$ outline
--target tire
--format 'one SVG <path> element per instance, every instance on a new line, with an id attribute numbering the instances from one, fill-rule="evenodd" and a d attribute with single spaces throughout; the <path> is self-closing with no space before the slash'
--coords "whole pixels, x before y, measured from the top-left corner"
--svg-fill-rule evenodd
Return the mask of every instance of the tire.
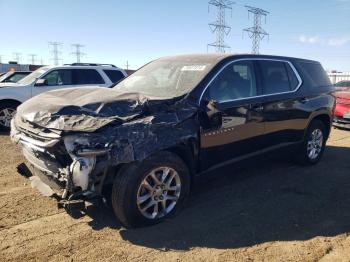
<path id="1" fill-rule="evenodd" d="M 325 126 L 323 122 L 319 120 L 313 120 L 310 124 L 308 128 L 302 145 L 297 154 L 297 159 L 300 164 L 305 165 L 313 165 L 319 162 L 323 155 L 326 143 L 326 130 Z M 313 140 L 314 137 L 318 137 L 320 136 L 322 137 L 322 141 L 317 140 Z M 313 155 L 311 150 L 315 150 Z"/>
<path id="2" fill-rule="evenodd" d="M 3 102 L 1 103 L 0 104 L 0 131 L 3 132 L 8 133 L 10 130 L 10 123 L 12 118 L 16 112 L 16 110 L 19 105 L 19 103 L 11 102 Z"/>
<path id="3" fill-rule="evenodd" d="M 119 171 L 114 180 L 111 197 L 113 210 L 117 218 L 122 225 L 127 228 L 139 227 L 153 225 L 162 222 L 163 220 L 173 216 L 178 213 L 187 201 L 190 190 L 190 173 L 188 168 L 181 158 L 174 154 L 167 151 L 162 151 L 142 161 L 129 164 L 125 166 Z M 151 174 L 153 170 L 157 180 L 161 180 L 161 176 L 166 173 L 164 183 L 158 186 Z M 172 184 L 167 185 L 168 182 Z M 169 191 L 165 190 L 169 188 Z"/>

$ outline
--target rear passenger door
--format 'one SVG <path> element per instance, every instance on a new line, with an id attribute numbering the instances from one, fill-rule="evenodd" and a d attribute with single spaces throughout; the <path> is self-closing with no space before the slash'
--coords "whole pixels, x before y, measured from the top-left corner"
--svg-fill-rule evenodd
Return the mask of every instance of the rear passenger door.
<path id="1" fill-rule="evenodd" d="M 262 86 L 263 98 L 263 116 L 265 123 L 265 127 L 264 146 L 267 147 L 298 141 L 302 139 L 304 128 L 309 115 L 307 109 L 304 105 L 306 101 L 298 91 L 302 83 L 299 75 L 293 65 L 289 61 L 277 60 L 259 60 L 258 63 L 260 81 Z"/>

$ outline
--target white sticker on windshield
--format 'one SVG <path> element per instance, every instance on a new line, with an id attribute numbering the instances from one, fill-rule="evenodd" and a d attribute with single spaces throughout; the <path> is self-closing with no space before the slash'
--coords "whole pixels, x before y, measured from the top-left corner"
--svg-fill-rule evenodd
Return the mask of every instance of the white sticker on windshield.
<path id="1" fill-rule="evenodd" d="M 193 65 L 189 66 L 183 66 L 181 70 L 182 71 L 201 71 L 205 70 L 206 66 L 207 65 Z"/>

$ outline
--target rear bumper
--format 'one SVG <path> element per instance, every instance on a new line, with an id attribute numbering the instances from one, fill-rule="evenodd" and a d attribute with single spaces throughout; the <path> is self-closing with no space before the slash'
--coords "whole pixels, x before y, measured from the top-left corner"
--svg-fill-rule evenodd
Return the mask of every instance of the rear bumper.
<path id="1" fill-rule="evenodd" d="M 335 116 L 333 120 L 333 126 L 344 128 L 350 129 L 350 119 Z"/>

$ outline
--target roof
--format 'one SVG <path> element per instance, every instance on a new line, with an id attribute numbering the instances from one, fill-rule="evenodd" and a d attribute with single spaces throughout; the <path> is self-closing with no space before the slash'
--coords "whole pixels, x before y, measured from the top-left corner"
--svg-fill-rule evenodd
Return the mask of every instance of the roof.
<path id="1" fill-rule="evenodd" d="M 233 58 L 237 57 L 238 58 L 257 58 L 255 59 L 262 58 L 267 59 L 296 60 L 301 60 L 309 62 L 318 62 L 316 61 L 305 59 L 292 57 L 282 56 L 272 55 L 252 54 L 240 53 L 242 54 L 236 53 L 215 53 L 213 54 L 191 54 L 185 55 L 169 56 L 160 58 L 159 60 L 174 60 L 172 61 L 181 60 L 190 60 L 200 62 L 205 62 L 216 63 L 228 58 L 232 57 Z"/>

